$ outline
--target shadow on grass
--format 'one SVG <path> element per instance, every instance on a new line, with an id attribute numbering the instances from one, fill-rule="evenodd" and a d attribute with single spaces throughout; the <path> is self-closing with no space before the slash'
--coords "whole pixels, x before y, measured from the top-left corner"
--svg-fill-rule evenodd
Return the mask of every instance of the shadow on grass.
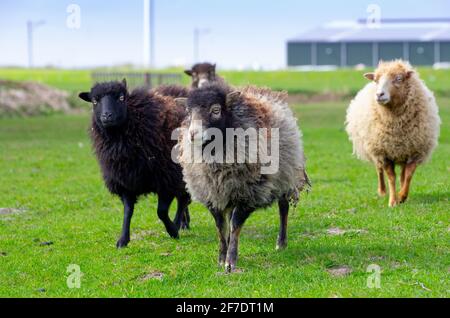
<path id="1" fill-rule="evenodd" d="M 450 192 L 435 192 L 433 193 L 411 193 L 407 202 L 405 203 L 407 204 L 409 200 L 409 202 L 414 202 L 424 204 L 433 204 L 441 202 L 446 201 L 450 198 Z"/>

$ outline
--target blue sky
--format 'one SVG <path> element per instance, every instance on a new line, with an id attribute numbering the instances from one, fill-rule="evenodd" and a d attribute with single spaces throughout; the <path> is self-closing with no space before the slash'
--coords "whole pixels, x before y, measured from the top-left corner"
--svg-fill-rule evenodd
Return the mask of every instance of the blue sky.
<path id="1" fill-rule="evenodd" d="M 200 59 L 216 62 L 224 68 L 248 67 L 257 63 L 266 68 L 283 67 L 286 63 L 286 40 L 303 31 L 333 20 L 351 20 L 367 17 L 366 8 L 373 3 L 380 5 L 383 18 L 440 17 L 450 16 L 450 0 L 347 0 L 343 1 L 327 0 L 304 1 L 296 0 L 156 0 L 156 62 L 159 67 L 177 64 L 190 64 L 193 60 L 193 28 L 210 28 L 210 33 L 201 37 Z M 137 0 L 0 0 L 0 65 L 27 65 L 26 19 L 39 20 L 44 19 L 47 23 L 35 32 L 35 65 L 40 66 L 50 65 L 73 68 L 99 66 L 108 66 L 129 63 L 139 65 L 143 63 L 143 0 Z M 73 3 L 81 7 L 81 29 L 66 28 L 67 6 Z"/>

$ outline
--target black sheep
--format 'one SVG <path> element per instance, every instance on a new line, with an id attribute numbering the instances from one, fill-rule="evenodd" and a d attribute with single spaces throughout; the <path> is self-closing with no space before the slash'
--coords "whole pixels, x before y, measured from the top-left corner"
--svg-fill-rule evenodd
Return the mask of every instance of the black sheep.
<path id="1" fill-rule="evenodd" d="M 169 235 L 174 238 L 178 238 L 179 228 L 189 228 L 189 217 L 188 206 L 191 201 L 182 178 L 182 171 L 180 165 L 171 160 L 171 151 L 176 142 L 171 140 L 172 131 L 179 127 L 185 116 L 185 110 L 174 102 L 174 98 L 186 95 L 186 89 L 174 86 L 166 87 L 152 91 L 138 89 L 128 93 L 126 82 L 110 82 L 97 84 L 88 92 L 81 93 L 79 97 L 85 101 L 93 103 L 93 110 L 91 134 L 92 143 L 103 174 L 104 182 L 111 193 L 120 197 L 124 206 L 124 218 L 121 236 L 117 243 L 117 248 L 126 247 L 130 240 L 130 224 L 135 204 L 140 196 L 154 193 L 158 194 L 158 216 L 164 224 Z M 174 223 L 169 217 L 169 208 L 175 197 L 179 203 Z"/>
<path id="2" fill-rule="evenodd" d="M 191 88 L 195 89 L 203 87 L 206 85 L 214 83 L 225 84 L 224 80 L 216 73 L 216 64 L 204 63 L 199 63 L 194 65 L 191 69 L 185 70 L 185 74 L 192 78 Z"/>

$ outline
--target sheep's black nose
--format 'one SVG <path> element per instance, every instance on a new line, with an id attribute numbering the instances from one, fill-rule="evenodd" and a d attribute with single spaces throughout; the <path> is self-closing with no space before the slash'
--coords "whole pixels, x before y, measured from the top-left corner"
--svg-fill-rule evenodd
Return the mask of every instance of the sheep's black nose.
<path id="1" fill-rule="evenodd" d="M 101 119 L 104 121 L 110 121 L 112 119 L 113 115 L 113 114 L 109 112 L 105 112 L 107 113 L 103 113 L 101 116 Z"/>
<path id="2" fill-rule="evenodd" d="M 379 93 L 377 93 L 377 97 L 380 98 L 384 96 L 386 94 L 383 92 Z"/>

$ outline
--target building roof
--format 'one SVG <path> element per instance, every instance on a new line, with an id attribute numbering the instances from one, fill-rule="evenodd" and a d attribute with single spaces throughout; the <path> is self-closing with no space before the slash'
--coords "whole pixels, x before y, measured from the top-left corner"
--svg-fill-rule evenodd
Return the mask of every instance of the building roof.
<path id="1" fill-rule="evenodd" d="M 296 37 L 289 40 L 289 42 L 325 42 L 329 43 L 338 42 L 394 42 L 415 41 L 419 42 L 440 41 L 450 41 L 450 19 L 385 19 L 377 23 L 368 23 L 364 20 L 352 21 L 337 21 L 329 23 L 315 29 L 303 33 Z"/>

